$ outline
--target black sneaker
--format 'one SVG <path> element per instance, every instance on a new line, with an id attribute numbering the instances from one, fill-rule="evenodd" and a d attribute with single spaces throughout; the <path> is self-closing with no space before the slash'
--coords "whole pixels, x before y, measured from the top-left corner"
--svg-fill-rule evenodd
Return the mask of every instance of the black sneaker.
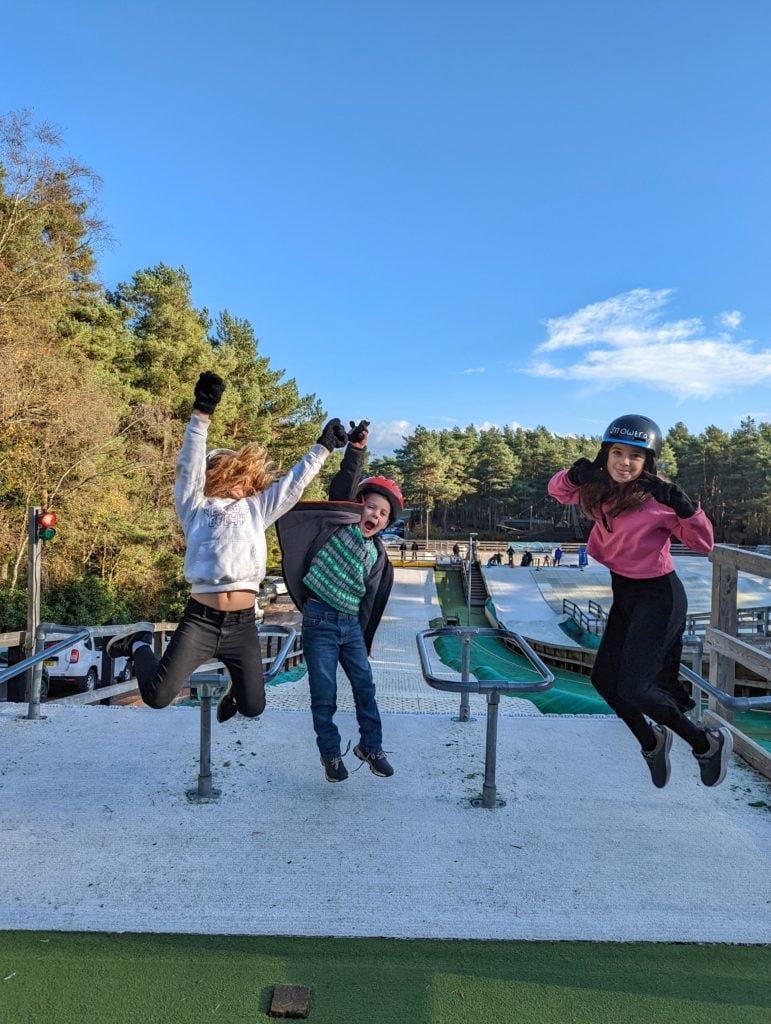
<path id="1" fill-rule="evenodd" d="M 353 752 L 358 759 L 368 764 L 372 772 L 379 777 L 390 777 L 394 774 L 394 770 L 388 761 L 386 755 L 382 750 L 378 751 L 368 751 L 360 743 L 353 748 Z"/>
<path id="2" fill-rule="evenodd" d="M 710 748 L 704 753 L 699 755 L 694 752 L 694 756 L 699 764 L 701 780 L 704 785 L 710 787 L 719 785 L 725 778 L 728 763 L 733 747 L 732 735 L 728 729 L 724 727 L 716 729 L 707 729 L 706 733 Z"/>
<path id="3" fill-rule="evenodd" d="M 672 745 L 673 735 L 670 729 L 655 723 L 652 727 L 656 738 L 656 745 L 652 751 L 641 750 L 642 754 L 648 765 L 653 783 L 658 788 L 664 788 L 670 779 L 670 762 L 669 753 Z"/>
<path id="4" fill-rule="evenodd" d="M 152 646 L 153 640 L 153 624 L 144 622 L 139 624 L 139 629 L 133 628 L 118 634 L 110 639 L 106 646 L 106 653 L 113 659 L 124 657 L 132 658 L 132 648 L 134 643 L 143 642 Z"/>
<path id="5" fill-rule="evenodd" d="M 331 758 L 321 758 L 321 762 L 324 767 L 326 780 L 332 783 L 336 783 L 341 782 L 347 779 L 349 774 L 344 764 L 342 756 L 339 755 Z"/>
<path id="6" fill-rule="evenodd" d="M 220 699 L 217 705 L 216 712 L 216 718 L 219 723 L 224 723 L 236 715 L 238 711 L 236 701 L 231 689 L 229 688 Z"/>

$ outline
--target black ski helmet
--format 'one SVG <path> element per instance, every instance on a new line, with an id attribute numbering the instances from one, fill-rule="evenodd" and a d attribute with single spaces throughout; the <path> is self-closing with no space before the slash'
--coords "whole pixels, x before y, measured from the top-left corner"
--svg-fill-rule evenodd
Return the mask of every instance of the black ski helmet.
<path id="1" fill-rule="evenodd" d="M 652 451 L 655 459 L 660 456 L 662 445 L 662 432 L 658 425 L 648 417 L 636 414 L 627 414 L 612 421 L 603 433 L 602 440 L 603 444 L 610 443 L 620 443 L 638 447 Z"/>

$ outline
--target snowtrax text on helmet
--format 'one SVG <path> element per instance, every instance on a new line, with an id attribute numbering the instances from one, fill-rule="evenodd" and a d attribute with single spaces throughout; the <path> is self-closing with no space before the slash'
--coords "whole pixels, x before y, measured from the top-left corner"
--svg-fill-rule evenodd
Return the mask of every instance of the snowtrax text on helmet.
<path id="1" fill-rule="evenodd" d="M 371 492 L 379 494 L 388 500 L 391 511 L 389 523 L 399 518 L 404 506 L 403 496 L 398 486 L 394 481 L 382 476 L 373 476 L 364 479 L 359 483 L 356 493 L 357 499 L 363 499 L 364 494 Z"/>
<path id="2" fill-rule="evenodd" d="M 662 444 L 662 434 L 658 425 L 648 417 L 636 414 L 629 414 L 619 417 L 611 422 L 604 432 L 602 438 L 602 443 L 621 443 L 647 449 L 653 452 L 655 459 L 660 456 Z"/>

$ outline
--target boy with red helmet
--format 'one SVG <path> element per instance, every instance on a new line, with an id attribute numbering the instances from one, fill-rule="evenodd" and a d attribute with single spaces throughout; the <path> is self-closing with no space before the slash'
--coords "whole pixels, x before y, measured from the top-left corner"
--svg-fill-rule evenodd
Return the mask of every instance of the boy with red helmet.
<path id="1" fill-rule="evenodd" d="M 352 421 L 346 451 L 339 471 L 330 484 L 328 502 L 301 502 L 277 523 L 286 587 L 296 606 L 303 612 L 302 641 L 308 672 L 314 730 L 327 782 L 342 782 L 349 776 L 342 755 L 340 734 L 335 723 L 338 662 L 343 668 L 352 686 L 360 739 L 353 752 L 379 777 L 391 777 L 394 771 L 382 749 L 382 728 L 368 654 L 392 586 L 393 570 L 378 534 L 401 514 L 404 502 L 398 484 L 383 476 L 371 476 L 359 481 L 368 435 L 368 420 L 355 425 Z"/>

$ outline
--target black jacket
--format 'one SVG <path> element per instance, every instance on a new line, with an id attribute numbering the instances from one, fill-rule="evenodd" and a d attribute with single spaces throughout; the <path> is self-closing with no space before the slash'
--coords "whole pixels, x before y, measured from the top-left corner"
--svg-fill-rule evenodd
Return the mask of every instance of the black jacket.
<path id="1" fill-rule="evenodd" d="M 329 501 L 300 502 L 276 522 L 277 532 L 282 555 L 283 574 L 288 592 L 297 608 L 302 610 L 308 595 L 303 580 L 309 569 L 314 556 L 336 529 L 358 523 L 361 517 L 362 506 L 355 498 L 365 451 L 348 445 L 340 469 L 329 485 Z M 359 618 L 368 654 L 388 599 L 393 581 L 393 569 L 378 535 L 373 538 L 377 551 L 376 561 L 366 581 L 366 590 L 359 607 Z"/>

